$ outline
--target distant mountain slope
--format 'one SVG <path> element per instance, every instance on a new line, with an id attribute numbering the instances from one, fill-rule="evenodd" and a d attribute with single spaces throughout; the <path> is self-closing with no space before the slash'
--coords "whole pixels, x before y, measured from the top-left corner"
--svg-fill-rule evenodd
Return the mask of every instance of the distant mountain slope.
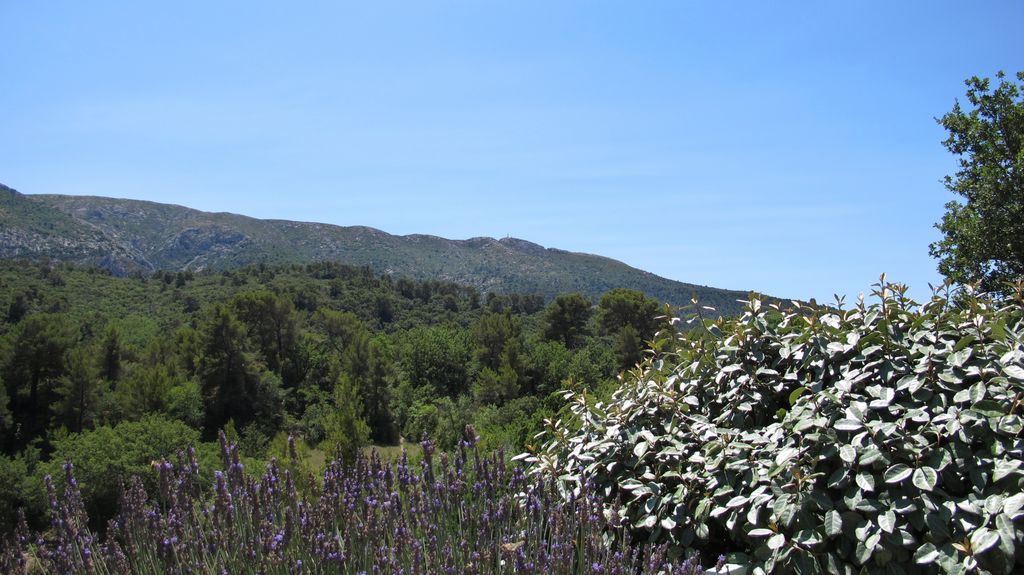
<path id="1" fill-rule="evenodd" d="M 47 258 L 95 264 L 122 273 L 148 267 L 139 255 L 132 253 L 125 246 L 114 241 L 101 229 L 77 218 L 56 210 L 44 203 L 33 201 L 0 183 L 0 259 L 28 259 Z"/>
<path id="2" fill-rule="evenodd" d="M 602 256 L 556 250 L 516 238 L 452 240 L 426 235 L 395 236 L 376 229 L 279 220 L 262 220 L 229 213 L 209 213 L 174 205 L 134 200 L 79 196 L 39 195 L 26 196 L 0 185 L 0 258 L 47 258 L 108 267 L 116 273 L 162 269 L 218 270 L 254 263 L 302 263 L 328 260 L 370 267 L 375 270 L 409 278 L 446 280 L 472 285 L 483 291 L 536 293 L 547 297 L 576 290 L 595 298 L 611 288 L 622 287 L 637 289 L 673 305 L 685 305 L 695 293 L 703 302 L 728 315 L 740 312 L 736 300 L 746 298 L 746 292 L 724 290 L 669 280 Z"/>

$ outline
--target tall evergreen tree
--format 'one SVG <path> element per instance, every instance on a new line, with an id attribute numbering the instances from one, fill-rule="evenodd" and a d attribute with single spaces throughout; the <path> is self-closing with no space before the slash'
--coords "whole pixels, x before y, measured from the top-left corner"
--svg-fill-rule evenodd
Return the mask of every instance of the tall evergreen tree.
<path id="1" fill-rule="evenodd" d="M 546 338 L 562 342 L 567 348 L 572 349 L 578 346 L 584 336 L 588 334 L 587 325 L 592 313 L 592 302 L 580 293 L 560 294 L 546 309 L 544 317 Z"/>
<path id="2" fill-rule="evenodd" d="M 208 319 L 200 328 L 199 337 L 200 355 L 197 361 L 197 372 L 206 406 L 205 437 L 212 437 L 229 419 L 233 419 L 238 426 L 242 426 L 252 420 L 254 413 L 250 391 L 254 386 L 255 374 L 251 365 L 252 359 L 248 353 L 245 327 L 235 316 L 230 309 L 222 305 L 217 305 Z"/>
<path id="3" fill-rule="evenodd" d="M 94 363 L 92 350 L 85 347 L 78 347 L 69 352 L 67 358 L 66 373 L 57 381 L 56 390 L 59 399 L 54 403 L 54 410 L 57 417 L 57 423 L 64 425 L 69 431 L 78 432 L 92 428 L 98 423 L 102 399 L 108 389 L 106 380 L 101 378 L 99 372 Z"/>
<path id="4" fill-rule="evenodd" d="M 241 294 L 232 299 L 232 305 L 238 317 L 246 326 L 249 337 L 261 354 L 268 368 L 278 374 L 283 374 L 283 365 L 291 353 L 296 343 L 298 328 L 298 318 L 291 300 L 267 290 Z"/>
<path id="5" fill-rule="evenodd" d="M 108 381 L 114 382 L 120 377 L 121 365 L 122 347 L 120 334 L 116 327 L 111 326 L 107 331 L 103 341 L 101 345 L 99 357 L 100 365 L 100 371 L 99 376 Z"/>
<path id="6" fill-rule="evenodd" d="M 13 335 L 8 355 L 5 362 L 3 375 L 14 416 L 14 425 L 23 441 L 39 436 L 49 427 L 51 403 L 56 399 L 55 390 L 57 381 L 65 372 L 65 357 L 75 340 L 75 330 L 61 314 L 36 313 L 28 316 L 19 323 Z"/>

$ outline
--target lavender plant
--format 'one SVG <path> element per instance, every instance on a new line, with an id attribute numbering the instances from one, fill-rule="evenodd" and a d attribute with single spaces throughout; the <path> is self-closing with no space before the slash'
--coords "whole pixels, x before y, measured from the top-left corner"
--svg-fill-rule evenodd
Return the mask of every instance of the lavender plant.
<path id="1" fill-rule="evenodd" d="M 353 465 L 329 462 L 320 481 L 308 481 L 313 490 L 303 493 L 290 471 L 273 459 L 260 475 L 248 473 L 239 459 L 237 447 L 221 437 L 224 470 L 216 472 L 212 495 L 203 495 L 195 450 L 153 463 L 159 474 L 159 492 L 150 494 L 136 477 L 122 493 L 120 509 L 102 537 L 91 532 L 71 463 L 66 464 L 62 494 L 52 479 L 47 480 L 52 522 L 49 530 L 32 538 L 23 525 L 0 550 L 0 569 L 5 573 L 84 573 L 95 574 L 176 573 L 345 574 L 472 574 L 497 573 L 606 574 L 703 573 L 695 559 L 680 564 L 667 561 L 666 546 L 633 547 L 626 542 L 621 515 L 605 508 L 590 489 L 572 501 L 560 497 L 551 483 L 532 478 L 519 468 L 507 466 L 502 454 L 482 455 L 470 439 L 451 455 L 436 452 L 430 442 L 423 443 L 423 459 L 417 466 L 404 457 L 388 465 L 375 455 L 357 458 Z"/>

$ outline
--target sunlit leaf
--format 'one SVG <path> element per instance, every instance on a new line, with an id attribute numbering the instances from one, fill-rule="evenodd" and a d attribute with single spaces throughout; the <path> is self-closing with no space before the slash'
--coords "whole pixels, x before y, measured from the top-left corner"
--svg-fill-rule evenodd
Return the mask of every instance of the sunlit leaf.
<path id="1" fill-rule="evenodd" d="M 938 474 L 933 468 L 925 466 L 914 470 L 912 481 L 914 485 L 923 490 L 930 491 L 934 489 L 938 481 Z"/>
<path id="2" fill-rule="evenodd" d="M 884 480 L 886 483 L 893 484 L 900 483 L 912 475 L 913 471 L 910 467 L 904 464 L 895 464 L 888 469 L 884 474 Z"/>

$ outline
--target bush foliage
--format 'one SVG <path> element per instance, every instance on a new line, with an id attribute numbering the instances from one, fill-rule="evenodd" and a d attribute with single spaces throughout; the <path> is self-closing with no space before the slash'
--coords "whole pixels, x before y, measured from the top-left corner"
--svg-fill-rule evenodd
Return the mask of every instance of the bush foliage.
<path id="1" fill-rule="evenodd" d="M 592 481 L 608 502 L 619 500 L 635 533 L 652 541 L 668 541 L 681 553 L 726 554 L 734 573 L 903 573 L 1020 572 L 1024 567 L 1024 484 L 1021 405 L 1024 397 L 1024 301 L 1020 285 L 1007 297 L 995 300 L 965 291 L 953 300 L 939 292 L 923 307 L 908 299 L 902 286 L 885 282 L 884 275 L 869 305 L 861 299 L 852 309 L 799 306 L 784 310 L 751 297 L 745 315 L 735 320 L 702 321 L 672 346 L 630 372 L 609 403 L 596 402 L 585 393 L 568 391 L 574 424 L 551 422 L 546 447 L 527 458 L 537 473 L 556 475 L 568 491 Z"/>

